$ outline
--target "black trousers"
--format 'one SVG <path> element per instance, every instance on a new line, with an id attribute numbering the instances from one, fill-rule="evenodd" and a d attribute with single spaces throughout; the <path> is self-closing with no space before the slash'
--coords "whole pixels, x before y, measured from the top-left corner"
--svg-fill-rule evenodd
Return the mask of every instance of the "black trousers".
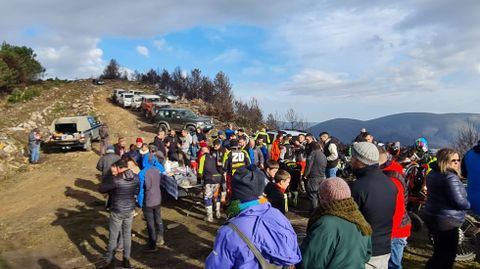
<path id="1" fill-rule="evenodd" d="M 457 251 L 459 239 L 459 233 L 458 228 L 453 228 L 448 230 L 442 231 L 431 229 L 430 232 L 433 238 L 433 243 L 434 251 L 432 257 L 428 261 L 425 268 L 429 269 L 432 268 L 438 269 L 439 268 L 443 269 L 452 268 L 454 263 Z"/>
<path id="2" fill-rule="evenodd" d="M 307 196 L 310 201 L 311 207 L 310 211 L 313 212 L 318 206 L 318 191 L 320 183 L 326 179 L 318 178 L 308 178 L 306 182 L 306 188 Z"/>
<path id="3" fill-rule="evenodd" d="M 159 206 L 153 207 L 144 207 L 143 209 L 143 213 L 146 219 L 147 224 L 147 228 L 149 236 L 149 242 L 150 246 L 155 246 L 156 242 L 159 237 L 163 239 L 164 228 L 163 227 L 163 222 L 161 218 L 161 214 L 160 205 Z"/>

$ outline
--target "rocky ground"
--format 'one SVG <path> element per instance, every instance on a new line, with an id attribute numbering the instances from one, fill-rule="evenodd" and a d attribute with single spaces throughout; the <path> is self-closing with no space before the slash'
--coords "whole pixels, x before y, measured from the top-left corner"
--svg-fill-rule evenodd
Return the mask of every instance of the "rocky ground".
<path id="1" fill-rule="evenodd" d="M 119 136 L 124 136 L 132 143 L 138 135 L 149 141 L 154 137 L 154 128 L 142 120 L 140 115 L 111 104 L 108 97 L 114 87 L 127 87 L 113 83 L 108 83 L 103 86 L 94 86 L 88 80 L 60 85 L 53 85 L 41 96 L 30 102 L 1 109 L 0 136 L 0 158 L 4 172 L 0 184 L 0 268 L 95 268 L 102 260 L 102 255 L 105 251 L 108 238 L 108 214 L 104 209 L 105 197 L 97 192 L 99 183 L 98 174 L 94 167 L 98 159 L 98 145 L 94 143 L 94 152 L 76 151 L 41 154 L 41 164 L 32 166 L 27 164 L 22 152 L 27 131 L 34 127 L 45 128 L 54 117 L 89 113 L 99 116 L 101 120 L 109 124 L 112 136 L 112 142 Z M 166 245 L 154 253 L 144 254 L 141 248 L 146 244 L 147 234 L 141 211 L 134 220 L 133 229 L 132 263 L 139 268 L 203 268 L 205 259 L 211 249 L 217 228 L 221 223 L 208 224 L 202 220 L 204 212 L 197 191 L 192 191 L 191 195 L 176 201 L 166 197 L 162 209 L 162 215 L 167 229 L 165 233 Z M 415 239 L 405 254 L 405 268 L 422 268 L 430 252 L 424 241 Z M 308 216 L 304 212 L 296 211 L 288 215 L 299 235 L 303 234 Z M 477 268 L 477 263 L 457 264 L 457 268 Z"/>

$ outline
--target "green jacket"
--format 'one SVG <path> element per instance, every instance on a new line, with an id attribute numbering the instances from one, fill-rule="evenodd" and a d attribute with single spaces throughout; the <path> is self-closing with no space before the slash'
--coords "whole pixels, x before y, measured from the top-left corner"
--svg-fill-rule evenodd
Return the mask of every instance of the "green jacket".
<path id="1" fill-rule="evenodd" d="M 350 222 L 336 216 L 326 215 L 317 220 L 310 229 L 300 248 L 302 253 L 302 260 L 298 268 L 314 269 L 337 268 L 346 268 L 350 269 L 365 268 L 365 264 L 369 261 L 372 252 L 370 236 L 362 236 L 356 225 Z"/>

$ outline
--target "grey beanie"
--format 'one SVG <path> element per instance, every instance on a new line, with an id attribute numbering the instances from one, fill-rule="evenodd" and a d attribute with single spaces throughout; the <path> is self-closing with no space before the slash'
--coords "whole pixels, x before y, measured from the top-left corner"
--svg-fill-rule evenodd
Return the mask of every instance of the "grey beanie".
<path id="1" fill-rule="evenodd" d="M 371 165 L 378 164 L 379 162 L 379 152 L 377 148 L 373 143 L 367 142 L 358 142 L 353 145 L 352 150 L 352 157 L 354 157 L 364 164 L 367 165 Z"/>

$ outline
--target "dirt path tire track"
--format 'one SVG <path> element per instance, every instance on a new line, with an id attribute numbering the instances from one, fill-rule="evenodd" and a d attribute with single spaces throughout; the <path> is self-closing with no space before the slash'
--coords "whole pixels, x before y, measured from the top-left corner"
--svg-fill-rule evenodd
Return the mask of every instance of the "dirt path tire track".
<path id="1" fill-rule="evenodd" d="M 35 167 L 31 171 L 15 175 L 17 183 L 0 193 L 0 268 L 95 268 L 106 248 L 108 237 L 108 215 L 103 208 L 104 197 L 96 191 L 99 183 L 95 166 L 99 157 L 95 151 L 89 152 L 76 151 L 72 152 L 49 154 L 45 162 Z M 140 250 L 146 242 L 147 234 L 141 212 L 135 219 L 133 230 L 135 236 L 132 243 L 132 263 L 139 268 L 202 268 L 204 259 L 210 250 L 217 225 L 207 224 L 203 221 L 203 209 L 198 205 L 194 206 L 186 201 L 171 201 L 167 199 L 162 210 L 162 216 L 166 226 L 178 226 L 165 232 L 166 245 L 156 253 L 146 255 Z M 111 91 L 111 87 L 105 87 L 99 96 L 95 96 L 95 109 L 100 118 L 108 124 L 113 137 L 110 143 L 114 142 L 118 136 L 125 136 L 129 142 L 134 143 L 136 137 L 141 136 L 148 142 L 152 140 L 154 128 L 140 120 L 137 115 L 110 103 L 108 97 Z M 190 213 L 190 217 L 186 217 L 186 212 Z M 121 255 L 116 256 L 121 259 Z"/>

